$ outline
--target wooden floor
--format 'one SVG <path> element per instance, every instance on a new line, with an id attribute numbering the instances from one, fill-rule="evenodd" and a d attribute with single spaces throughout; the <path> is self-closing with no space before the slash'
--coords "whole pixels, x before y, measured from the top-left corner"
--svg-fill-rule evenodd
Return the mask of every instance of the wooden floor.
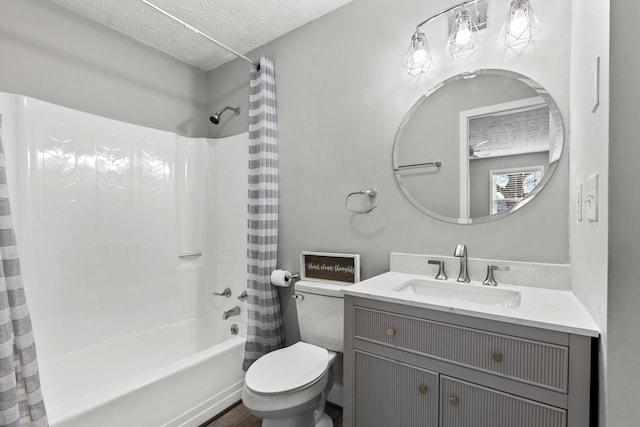
<path id="1" fill-rule="evenodd" d="M 260 427 L 261 423 L 261 419 L 251 415 L 240 401 L 238 404 L 216 418 L 202 425 L 201 427 Z M 334 423 L 334 427 L 342 427 L 342 409 L 331 404 L 327 404 L 324 411 L 330 416 Z"/>

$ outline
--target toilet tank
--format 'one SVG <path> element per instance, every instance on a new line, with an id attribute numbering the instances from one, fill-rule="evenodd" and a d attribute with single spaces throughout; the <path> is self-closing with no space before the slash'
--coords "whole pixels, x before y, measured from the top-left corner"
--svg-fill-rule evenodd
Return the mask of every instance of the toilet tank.
<path id="1" fill-rule="evenodd" d="M 342 291 L 346 285 L 342 285 L 320 282 L 298 281 L 294 286 L 295 290 L 296 306 L 301 337 L 302 341 L 319 346 L 332 351 L 343 352 L 344 336 L 344 301 Z"/>

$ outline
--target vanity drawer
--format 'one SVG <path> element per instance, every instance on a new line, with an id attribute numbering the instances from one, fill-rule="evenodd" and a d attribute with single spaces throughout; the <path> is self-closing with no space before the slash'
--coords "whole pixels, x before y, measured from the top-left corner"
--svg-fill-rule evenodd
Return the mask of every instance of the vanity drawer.
<path id="1" fill-rule="evenodd" d="M 566 427 L 567 415 L 565 410 L 508 394 L 495 390 L 441 375 L 440 380 L 440 427 L 465 427 L 470 426 L 481 427 Z"/>
<path id="2" fill-rule="evenodd" d="M 413 352 L 451 363 L 479 370 L 563 393 L 567 393 L 568 369 L 568 347 L 504 335 L 413 317 L 359 307 L 354 307 L 354 337 L 384 345 Z"/>

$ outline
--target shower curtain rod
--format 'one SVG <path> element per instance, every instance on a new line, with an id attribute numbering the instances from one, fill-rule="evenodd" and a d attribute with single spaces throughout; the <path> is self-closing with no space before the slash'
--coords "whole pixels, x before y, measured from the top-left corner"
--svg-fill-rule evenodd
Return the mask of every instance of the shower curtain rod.
<path id="1" fill-rule="evenodd" d="M 161 8 L 146 0 L 138 0 L 143 3 L 170 18 L 186 27 L 186 28 L 207 39 L 218 46 L 226 50 L 239 58 L 243 59 L 250 64 L 253 65 L 259 64 L 259 62 L 252 61 L 251 59 L 243 55 L 231 48 L 213 38 L 194 27 L 171 14 Z"/>

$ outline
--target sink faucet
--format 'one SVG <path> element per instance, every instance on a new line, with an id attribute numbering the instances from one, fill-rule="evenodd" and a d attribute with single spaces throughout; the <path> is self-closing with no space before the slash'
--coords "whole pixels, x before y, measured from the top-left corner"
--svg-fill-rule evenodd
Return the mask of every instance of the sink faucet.
<path id="1" fill-rule="evenodd" d="M 460 258 L 460 270 L 459 275 L 457 279 L 458 282 L 469 283 L 470 281 L 468 274 L 467 267 L 467 247 L 463 244 L 458 244 L 455 249 L 454 256 Z"/>
<path id="2" fill-rule="evenodd" d="M 230 318 L 228 317 L 239 315 L 241 311 L 239 306 L 235 306 L 229 310 L 223 312 L 223 320 L 226 320 Z"/>

